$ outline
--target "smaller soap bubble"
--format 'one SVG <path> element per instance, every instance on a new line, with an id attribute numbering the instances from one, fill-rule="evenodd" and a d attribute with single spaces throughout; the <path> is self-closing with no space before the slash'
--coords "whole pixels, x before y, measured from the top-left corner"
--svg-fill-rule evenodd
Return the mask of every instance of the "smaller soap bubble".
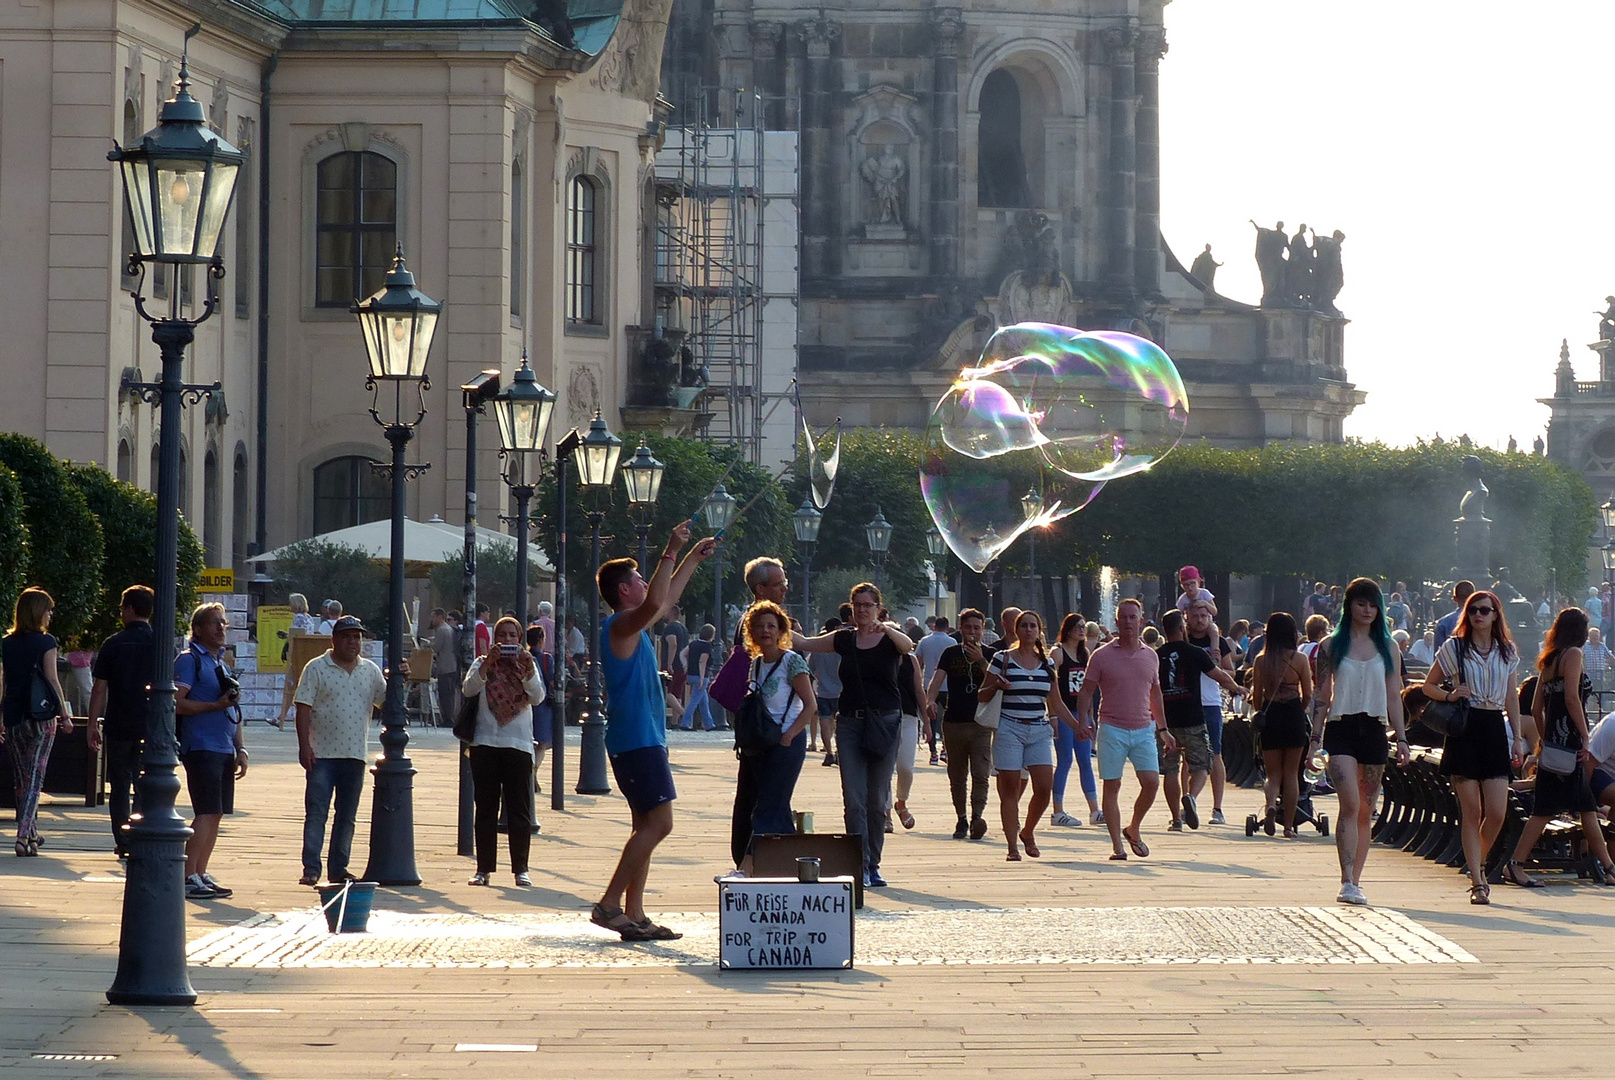
<path id="1" fill-rule="evenodd" d="M 815 440 L 804 416 L 802 421 L 804 437 L 809 456 L 810 493 L 816 507 L 821 510 L 827 508 L 834 490 L 841 450 L 841 422 L 838 418 L 834 427 L 835 435 L 834 448 L 830 455 L 825 456 L 820 445 L 823 439 Z"/>

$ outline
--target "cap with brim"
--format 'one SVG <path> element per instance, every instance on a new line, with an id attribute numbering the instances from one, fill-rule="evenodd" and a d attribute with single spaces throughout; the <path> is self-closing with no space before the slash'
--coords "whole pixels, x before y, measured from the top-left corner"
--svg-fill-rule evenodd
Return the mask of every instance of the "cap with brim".
<path id="1" fill-rule="evenodd" d="M 1180 581 L 1189 580 L 1201 580 L 1202 576 L 1197 567 L 1192 565 L 1188 565 L 1181 568 L 1178 573 L 1178 577 Z"/>
<path id="2" fill-rule="evenodd" d="M 333 635 L 347 631 L 358 631 L 362 633 L 364 629 L 362 622 L 357 617 L 346 615 L 335 621 L 332 630 Z"/>

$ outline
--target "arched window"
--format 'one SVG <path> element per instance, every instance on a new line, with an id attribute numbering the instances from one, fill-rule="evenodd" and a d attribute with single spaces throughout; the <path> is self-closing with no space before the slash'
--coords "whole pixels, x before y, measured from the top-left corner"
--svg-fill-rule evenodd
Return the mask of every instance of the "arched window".
<path id="1" fill-rule="evenodd" d="M 1021 91 L 1014 77 L 1004 69 L 992 71 L 983 82 L 980 97 L 978 141 L 978 205 L 982 207 L 1011 208 L 1030 208 L 1032 204 L 1023 140 Z"/>
<path id="2" fill-rule="evenodd" d="M 523 313 L 523 293 L 525 288 L 526 224 L 525 201 L 526 197 L 525 178 L 522 162 L 518 159 L 512 163 L 511 172 L 510 297 L 510 314 L 519 318 Z"/>
<path id="3" fill-rule="evenodd" d="M 379 290 L 394 254 L 397 238 L 397 166 L 385 156 L 367 152 L 340 152 L 321 161 L 317 170 L 317 235 L 316 306 L 344 307 Z"/>
<path id="4" fill-rule="evenodd" d="M 387 482 L 371 468 L 371 459 L 359 456 L 345 456 L 328 461 L 313 470 L 314 490 L 313 524 L 315 535 L 391 516 L 390 488 Z"/>
<path id="5" fill-rule="evenodd" d="M 209 447 L 204 457 L 203 526 L 203 542 L 206 565 L 212 567 L 220 566 L 222 534 L 222 479 L 217 454 L 213 448 Z"/>
<path id="6" fill-rule="evenodd" d="M 117 448 L 116 469 L 116 477 L 120 481 L 132 484 L 134 479 L 133 450 L 128 439 L 120 438 Z"/>
<path id="7" fill-rule="evenodd" d="M 597 205 L 598 187 L 594 180 L 585 176 L 576 176 L 568 187 L 567 224 L 566 317 L 569 323 L 598 324 L 600 319 L 596 301 L 596 282 L 598 265 L 597 230 Z"/>
<path id="8" fill-rule="evenodd" d="M 231 542 L 232 565 L 241 567 L 247 555 L 248 538 L 251 530 L 250 513 L 251 506 L 247 455 L 244 447 L 238 445 L 233 462 L 231 495 L 232 501 L 232 533 Z"/>

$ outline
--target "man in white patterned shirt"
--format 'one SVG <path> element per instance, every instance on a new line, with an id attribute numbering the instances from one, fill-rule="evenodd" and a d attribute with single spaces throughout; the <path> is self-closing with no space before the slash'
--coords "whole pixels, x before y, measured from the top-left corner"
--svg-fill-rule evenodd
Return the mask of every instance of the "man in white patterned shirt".
<path id="1" fill-rule="evenodd" d="M 367 757 L 367 738 L 371 710 L 384 702 L 388 685 L 379 665 L 361 656 L 363 624 L 354 616 L 342 616 L 333 626 L 331 649 L 310 661 L 302 672 L 295 697 L 299 760 L 306 772 L 304 836 L 302 854 L 303 874 L 299 884 L 318 885 L 321 867 L 320 852 L 334 793 L 336 808 L 327 860 L 328 880 L 335 882 L 349 877 L 348 866 Z"/>

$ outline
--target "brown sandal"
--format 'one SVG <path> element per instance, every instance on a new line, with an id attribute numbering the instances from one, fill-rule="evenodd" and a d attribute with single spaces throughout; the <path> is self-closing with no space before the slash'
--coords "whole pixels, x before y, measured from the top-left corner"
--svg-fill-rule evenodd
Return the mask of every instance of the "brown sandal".
<path id="1" fill-rule="evenodd" d="M 610 909 L 597 902 L 591 909 L 590 922 L 599 927 L 618 933 L 623 941 L 638 942 L 651 940 L 641 925 L 628 918 L 621 909 Z"/>
<path id="2" fill-rule="evenodd" d="M 657 940 L 661 941 L 678 940 L 682 938 L 683 934 L 668 927 L 656 924 L 649 917 L 635 924 L 646 936 L 643 940 Z"/>

